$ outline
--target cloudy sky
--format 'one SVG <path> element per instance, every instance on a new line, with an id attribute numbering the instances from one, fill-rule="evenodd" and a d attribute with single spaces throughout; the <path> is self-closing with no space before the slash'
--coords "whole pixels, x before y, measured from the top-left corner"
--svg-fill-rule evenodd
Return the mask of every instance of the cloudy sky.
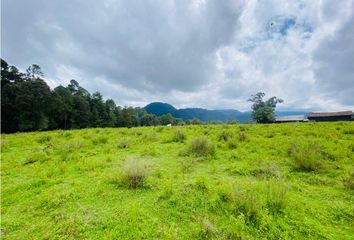
<path id="1" fill-rule="evenodd" d="M 105 98 L 113 98 L 118 105 L 142 106 L 153 101 L 167 102 L 179 107 L 204 107 L 212 109 L 229 108 L 249 110 L 247 99 L 251 94 L 262 91 L 270 97 L 274 95 L 285 100 L 279 109 L 338 110 L 354 110 L 354 0 L 312 0 L 289 1 L 281 0 L 141 0 L 100 0 L 2 0 L 1 13 L 2 40 L 1 55 L 7 62 L 22 69 L 33 63 L 41 65 L 49 86 L 67 85 L 70 79 L 75 79 L 90 92 L 100 91 Z"/>

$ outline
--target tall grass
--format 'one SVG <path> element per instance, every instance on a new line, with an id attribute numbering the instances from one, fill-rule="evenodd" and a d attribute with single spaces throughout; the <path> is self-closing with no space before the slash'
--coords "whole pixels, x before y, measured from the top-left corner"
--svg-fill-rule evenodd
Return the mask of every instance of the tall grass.
<path id="1" fill-rule="evenodd" d="M 130 142 L 126 139 L 122 139 L 118 144 L 118 148 L 123 149 L 129 148 L 130 146 Z"/>
<path id="2" fill-rule="evenodd" d="M 219 141 L 228 141 L 231 136 L 232 135 L 228 132 L 224 130 L 225 131 L 220 132 L 218 136 Z"/>
<path id="3" fill-rule="evenodd" d="M 269 182 L 267 192 L 267 205 L 270 210 L 274 213 L 276 213 L 280 212 L 284 209 L 287 204 L 287 195 L 288 189 L 285 183 L 281 182 L 278 181 L 280 180 L 274 180 Z"/>
<path id="4" fill-rule="evenodd" d="M 351 190 L 354 190 L 354 172 L 344 178 L 343 180 L 344 184 L 345 187 Z"/>
<path id="5" fill-rule="evenodd" d="M 128 157 L 124 162 L 122 166 L 122 171 L 123 175 L 122 182 L 128 187 L 132 189 L 143 187 L 147 177 L 149 176 L 150 172 L 150 167 L 151 167 L 147 162 L 140 160 L 135 159 L 137 158 L 132 157 Z"/>
<path id="6" fill-rule="evenodd" d="M 181 130 L 180 129 L 176 130 L 173 134 L 172 139 L 173 142 L 178 142 L 183 143 L 186 139 L 186 134 Z"/>
<path id="7" fill-rule="evenodd" d="M 290 156 L 293 161 L 294 168 L 297 170 L 308 172 L 312 171 L 316 171 L 320 170 L 323 166 L 324 162 L 325 159 L 326 161 L 326 156 L 322 147 L 318 143 L 314 142 L 303 143 L 297 142 L 293 142 L 290 147 L 288 151 L 289 156 Z"/>
<path id="8" fill-rule="evenodd" d="M 199 157 L 207 156 L 211 156 L 215 155 L 215 146 L 212 142 L 207 139 L 203 138 L 194 138 L 196 139 L 192 139 L 189 145 L 189 150 L 188 152 L 192 155 Z"/>

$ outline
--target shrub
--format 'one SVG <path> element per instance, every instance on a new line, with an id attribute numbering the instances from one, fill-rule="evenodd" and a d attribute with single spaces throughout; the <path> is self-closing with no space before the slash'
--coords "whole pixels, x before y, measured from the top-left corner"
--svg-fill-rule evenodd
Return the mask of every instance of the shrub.
<path id="1" fill-rule="evenodd" d="M 267 205 L 272 212 L 276 213 L 282 211 L 285 207 L 287 203 L 287 187 L 284 183 L 280 182 L 281 183 L 274 181 L 270 182 L 268 186 L 267 197 Z"/>
<path id="2" fill-rule="evenodd" d="M 248 141 L 249 140 L 248 135 L 244 132 L 240 132 L 239 135 L 239 140 L 242 142 Z"/>
<path id="3" fill-rule="evenodd" d="M 144 135 L 144 139 L 149 142 L 154 142 L 158 141 L 159 137 L 157 133 L 153 132 L 149 132 Z"/>
<path id="4" fill-rule="evenodd" d="M 275 135 L 275 133 L 270 131 L 270 133 L 269 131 L 266 135 L 267 138 L 273 138 Z"/>
<path id="5" fill-rule="evenodd" d="M 130 188 L 135 189 L 141 187 L 143 187 L 147 177 L 149 175 L 150 171 L 150 167 L 146 162 L 140 161 L 134 158 L 130 157 L 125 160 L 122 167 L 123 179 L 122 179 L 125 184 Z"/>
<path id="6" fill-rule="evenodd" d="M 292 158 L 294 166 L 295 169 L 300 170 L 307 172 L 312 171 L 316 171 L 322 168 L 323 166 L 323 162 L 326 158 L 326 155 L 321 146 L 315 142 L 303 143 L 302 144 L 293 142 L 288 151 L 289 156 Z"/>
<path id="7" fill-rule="evenodd" d="M 344 185 L 345 187 L 349 189 L 354 190 L 354 172 L 350 174 L 350 175 L 343 179 Z"/>
<path id="8" fill-rule="evenodd" d="M 232 138 L 227 141 L 227 145 L 228 149 L 233 150 L 231 149 L 236 149 L 237 147 L 237 143 L 236 139 Z"/>
<path id="9" fill-rule="evenodd" d="M 223 132 L 220 132 L 218 137 L 219 141 L 228 141 L 231 136 L 229 132 L 225 131 L 221 131 Z"/>
<path id="10" fill-rule="evenodd" d="M 186 137 L 186 136 L 183 131 L 179 130 L 175 131 L 173 134 L 172 141 L 174 142 L 178 142 L 183 143 L 185 141 Z"/>
<path id="11" fill-rule="evenodd" d="M 215 155 L 215 146 L 212 142 L 207 139 L 203 138 L 196 138 L 191 140 L 189 147 L 189 153 L 198 157 L 207 156 L 211 156 Z"/>
<path id="12" fill-rule="evenodd" d="M 123 139 L 118 145 L 118 148 L 123 149 L 129 148 L 130 144 L 128 140 L 127 139 Z"/>
<path id="13" fill-rule="evenodd" d="M 242 207 L 246 216 L 248 217 L 248 219 L 254 222 L 257 222 L 259 219 L 260 212 L 262 207 L 260 199 L 258 192 L 253 189 L 246 192 L 246 194 L 242 202 Z"/>
<path id="14" fill-rule="evenodd" d="M 196 189 L 201 190 L 199 191 L 204 191 L 208 190 L 208 182 L 207 178 L 203 175 L 201 175 L 196 178 L 195 185 Z"/>
<path id="15" fill-rule="evenodd" d="M 170 178 L 161 183 L 161 193 L 159 197 L 160 200 L 167 199 L 169 198 L 173 195 L 174 191 L 173 184 L 173 180 L 174 179 Z"/>
<path id="16" fill-rule="evenodd" d="M 234 208 L 237 214 L 242 213 L 247 217 L 247 219 L 255 223 L 258 223 L 262 209 L 262 203 L 260 195 L 254 188 L 249 189 L 245 189 L 239 186 L 224 185 L 219 191 L 218 194 L 221 201 L 226 202 L 230 202 Z"/>
<path id="17" fill-rule="evenodd" d="M 347 129 L 343 131 L 343 134 L 354 135 L 354 129 Z"/>
<path id="18" fill-rule="evenodd" d="M 63 135 L 65 138 L 69 138 L 72 137 L 72 133 L 67 131 L 63 133 Z"/>
<path id="19" fill-rule="evenodd" d="M 42 163 L 49 160 L 49 159 L 48 155 L 44 152 L 40 151 L 35 151 L 27 157 L 23 163 L 23 165 L 27 165 L 32 164 L 37 162 L 41 162 Z"/>
<path id="20" fill-rule="evenodd" d="M 163 131 L 164 129 L 164 127 L 162 126 L 160 126 L 156 128 L 156 132 L 159 133 Z"/>
<path id="21" fill-rule="evenodd" d="M 38 143 L 42 143 L 49 142 L 51 140 L 51 136 L 46 135 L 38 137 L 37 141 Z"/>
<path id="22" fill-rule="evenodd" d="M 106 144 L 108 142 L 108 138 L 106 137 L 101 136 L 97 138 L 92 140 L 92 142 L 94 145 L 101 144 Z"/>
<path id="23" fill-rule="evenodd" d="M 199 234 L 199 238 L 204 239 L 209 239 L 217 236 L 217 230 L 216 228 L 209 219 L 205 218 L 202 221 L 202 230 Z"/>
<path id="24" fill-rule="evenodd" d="M 251 175 L 252 175 L 259 178 L 267 179 L 272 178 L 281 179 L 282 177 L 282 175 L 281 170 L 280 170 L 278 165 L 274 164 L 268 164 L 270 165 L 259 168 L 254 169 L 250 171 Z"/>

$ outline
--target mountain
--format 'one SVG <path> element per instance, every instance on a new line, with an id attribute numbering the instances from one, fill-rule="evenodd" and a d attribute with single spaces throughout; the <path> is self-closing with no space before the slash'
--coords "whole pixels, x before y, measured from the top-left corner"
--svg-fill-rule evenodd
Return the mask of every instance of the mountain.
<path id="1" fill-rule="evenodd" d="M 219 121 L 223 122 L 232 121 L 236 121 L 243 122 L 251 120 L 251 112 L 241 112 L 237 110 L 228 109 L 222 110 L 209 110 L 201 108 L 193 108 L 177 109 L 171 105 L 166 103 L 156 102 L 152 102 L 143 108 L 149 113 L 156 114 L 154 115 L 160 116 L 164 114 L 170 113 L 173 117 L 178 118 L 185 120 L 189 120 L 195 118 L 205 122 L 210 121 Z"/>
<path id="2" fill-rule="evenodd" d="M 191 108 L 177 109 L 173 106 L 167 103 L 157 102 L 153 102 L 144 107 L 147 112 L 160 116 L 164 114 L 170 113 L 173 117 L 178 118 L 185 120 L 189 120 L 195 118 L 205 122 L 210 121 L 222 121 L 220 122 L 237 121 L 243 123 L 248 121 L 252 121 L 251 112 L 241 112 L 237 110 L 230 109 L 218 110 L 211 110 L 200 108 Z M 276 111 L 276 116 L 299 115 L 305 115 L 307 112 L 299 111 Z"/>
<path id="3" fill-rule="evenodd" d="M 144 107 L 144 108 L 146 111 L 146 112 L 154 114 L 158 116 L 160 116 L 169 113 L 173 115 L 171 116 L 175 116 L 175 115 L 178 110 L 171 105 L 166 103 L 157 102 L 153 102 Z"/>

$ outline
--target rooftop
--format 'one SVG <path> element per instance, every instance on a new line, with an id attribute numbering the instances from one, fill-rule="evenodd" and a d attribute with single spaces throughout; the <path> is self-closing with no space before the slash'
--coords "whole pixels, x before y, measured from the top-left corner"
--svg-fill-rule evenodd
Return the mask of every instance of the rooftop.
<path id="1" fill-rule="evenodd" d="M 305 120 L 305 116 L 303 115 L 292 115 L 288 116 L 277 116 L 275 120 L 277 122 L 281 122 L 296 121 L 303 121 Z"/>
<path id="2" fill-rule="evenodd" d="M 340 116 L 352 116 L 353 114 L 353 112 L 351 111 L 343 111 L 339 112 L 311 112 L 306 115 L 309 117 L 323 117 Z"/>

